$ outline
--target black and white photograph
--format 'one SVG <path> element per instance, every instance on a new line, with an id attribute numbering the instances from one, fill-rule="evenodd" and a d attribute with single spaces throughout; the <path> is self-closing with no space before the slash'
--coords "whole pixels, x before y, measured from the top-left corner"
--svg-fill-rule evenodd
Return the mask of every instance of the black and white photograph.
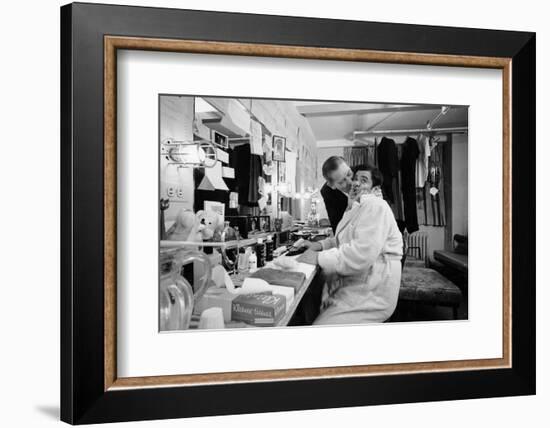
<path id="1" fill-rule="evenodd" d="M 279 161 L 284 162 L 285 160 L 286 144 L 286 140 L 285 138 L 280 136 L 274 135 L 273 138 L 273 160 L 275 161 Z"/>
<path id="2" fill-rule="evenodd" d="M 386 323 L 460 321 L 468 319 L 468 105 L 361 102 L 224 97 L 178 94 L 159 94 L 159 331 L 286 327 L 310 327 Z M 271 148 L 264 141 L 273 140 L 273 173 L 266 174 L 271 164 Z M 224 147 L 216 136 L 226 136 Z"/>
<path id="3" fill-rule="evenodd" d="M 83 2 L 34 0 L 3 3 L 2 13 L 2 195 L 2 381 L 5 398 L 0 419 L 6 428 L 34 428 L 122 423 L 121 427 L 248 428 L 477 427 L 482 422 L 506 428 L 547 420 L 550 397 L 550 312 L 543 307 L 550 298 L 548 195 L 550 146 L 543 129 L 550 116 L 550 29 L 544 1 L 506 2 L 505 6 L 476 1 L 311 2 L 231 0 L 87 0 Z"/>
<path id="4" fill-rule="evenodd" d="M 214 130 L 212 130 L 212 139 L 214 143 L 222 148 L 227 149 L 228 147 L 228 141 L 227 139 L 228 137 Z"/>

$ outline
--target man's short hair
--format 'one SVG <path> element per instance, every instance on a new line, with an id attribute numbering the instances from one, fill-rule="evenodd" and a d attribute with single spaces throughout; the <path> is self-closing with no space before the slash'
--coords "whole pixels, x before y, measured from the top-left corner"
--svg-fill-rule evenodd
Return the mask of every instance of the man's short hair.
<path id="1" fill-rule="evenodd" d="M 352 170 L 354 174 L 354 175 L 359 171 L 369 171 L 371 174 L 371 178 L 373 185 L 373 187 L 380 186 L 382 185 L 383 181 L 383 176 L 380 170 L 374 166 L 370 164 L 361 164 L 363 165 L 358 165 L 353 167 Z"/>
<path id="2" fill-rule="evenodd" d="M 330 181 L 329 174 L 334 171 L 337 170 L 341 163 L 345 161 L 345 159 L 341 156 L 331 156 L 323 163 L 322 168 L 322 174 L 325 179 L 325 180 Z"/>

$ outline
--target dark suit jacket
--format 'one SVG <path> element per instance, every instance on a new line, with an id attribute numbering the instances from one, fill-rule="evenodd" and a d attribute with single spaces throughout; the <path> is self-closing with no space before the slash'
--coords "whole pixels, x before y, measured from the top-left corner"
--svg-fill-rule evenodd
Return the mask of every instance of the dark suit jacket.
<path id="1" fill-rule="evenodd" d="M 333 189 L 325 183 L 322 187 L 320 191 L 324 201 L 333 232 L 335 232 L 337 226 L 346 210 L 348 202 L 348 198 L 344 193 L 337 189 Z"/>
<path id="2" fill-rule="evenodd" d="M 377 151 L 378 167 L 383 176 L 383 181 L 382 188 L 385 199 L 390 203 L 394 203 L 393 184 L 394 177 L 397 177 L 399 166 L 399 162 L 397 150 L 397 147 L 394 140 L 384 137 L 383 137 L 380 143 L 377 147 Z"/>

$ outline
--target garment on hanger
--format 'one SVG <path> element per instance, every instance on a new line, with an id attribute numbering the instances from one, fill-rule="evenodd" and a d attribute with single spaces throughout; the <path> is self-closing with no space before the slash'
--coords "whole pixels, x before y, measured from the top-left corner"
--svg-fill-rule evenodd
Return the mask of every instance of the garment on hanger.
<path id="1" fill-rule="evenodd" d="M 430 138 L 424 135 L 420 135 L 418 139 L 418 144 L 419 154 L 416 163 L 416 188 L 423 188 L 426 182 L 428 175 L 428 171 L 430 152 Z"/>
<path id="2" fill-rule="evenodd" d="M 383 137 L 380 143 L 377 147 L 377 152 L 378 168 L 381 172 L 383 176 L 383 182 L 382 189 L 385 199 L 392 204 L 394 202 L 393 181 L 397 174 L 399 167 L 399 162 L 397 152 L 397 148 L 394 140 L 384 137 Z"/>
<path id="3" fill-rule="evenodd" d="M 416 140 L 408 136 L 403 144 L 402 153 L 400 164 L 401 168 L 401 188 L 403 197 L 404 213 L 406 227 L 408 232 L 412 233 L 419 230 L 417 214 L 416 197 L 416 165 L 419 152 L 417 140 Z"/>
<path id="4" fill-rule="evenodd" d="M 239 205 L 244 206 L 254 207 L 258 205 L 258 200 L 261 196 L 259 193 L 259 177 L 263 175 L 261 155 L 251 155 L 250 144 L 244 144 L 234 148 L 230 153 L 230 166 L 235 170 L 235 188 L 230 189 L 238 192 L 238 201 Z"/>
<path id="5" fill-rule="evenodd" d="M 433 226 L 443 226 L 446 224 L 445 217 L 445 208 L 444 187 L 443 182 L 444 178 L 443 173 L 443 155 L 444 145 L 436 145 L 432 150 L 430 157 L 428 179 L 427 178 L 426 188 L 430 196 L 432 209 Z"/>
<path id="6" fill-rule="evenodd" d="M 260 192 L 260 182 L 259 180 L 263 173 L 262 166 L 262 160 L 260 155 L 250 154 L 250 171 L 248 191 L 248 206 L 257 206 L 258 201 L 261 197 Z"/>
<path id="7" fill-rule="evenodd" d="M 397 173 L 393 181 L 392 186 L 394 198 L 394 203 L 389 202 L 393 212 L 396 219 L 402 221 L 404 225 L 404 214 L 403 201 L 401 187 L 401 182 L 402 182 L 400 169 L 398 169 Z M 396 144 L 397 150 L 398 165 L 400 165 L 400 160 L 402 156 L 403 148 L 403 144 Z"/>
<path id="8" fill-rule="evenodd" d="M 373 162 L 375 167 L 378 168 L 378 155 L 377 157 L 378 149 L 378 140 L 375 136 L 374 143 L 374 158 Z"/>
<path id="9" fill-rule="evenodd" d="M 417 201 L 417 211 L 418 223 L 421 225 L 440 227 L 446 226 L 445 207 L 444 171 L 443 169 L 442 156 L 443 151 L 448 148 L 443 143 L 432 147 L 429 161 L 428 176 L 424 186 L 421 188 L 416 187 Z"/>

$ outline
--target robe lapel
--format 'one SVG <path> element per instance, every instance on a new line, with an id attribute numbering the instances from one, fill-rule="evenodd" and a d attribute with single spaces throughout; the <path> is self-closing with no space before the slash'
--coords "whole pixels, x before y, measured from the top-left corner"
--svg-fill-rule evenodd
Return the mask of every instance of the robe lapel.
<path id="1" fill-rule="evenodd" d="M 342 218 L 342 219 L 337 226 L 335 237 L 338 243 L 340 241 L 339 237 L 345 228 L 352 220 L 356 218 L 360 210 L 358 205 L 356 205 L 348 211 L 347 210 Z"/>

